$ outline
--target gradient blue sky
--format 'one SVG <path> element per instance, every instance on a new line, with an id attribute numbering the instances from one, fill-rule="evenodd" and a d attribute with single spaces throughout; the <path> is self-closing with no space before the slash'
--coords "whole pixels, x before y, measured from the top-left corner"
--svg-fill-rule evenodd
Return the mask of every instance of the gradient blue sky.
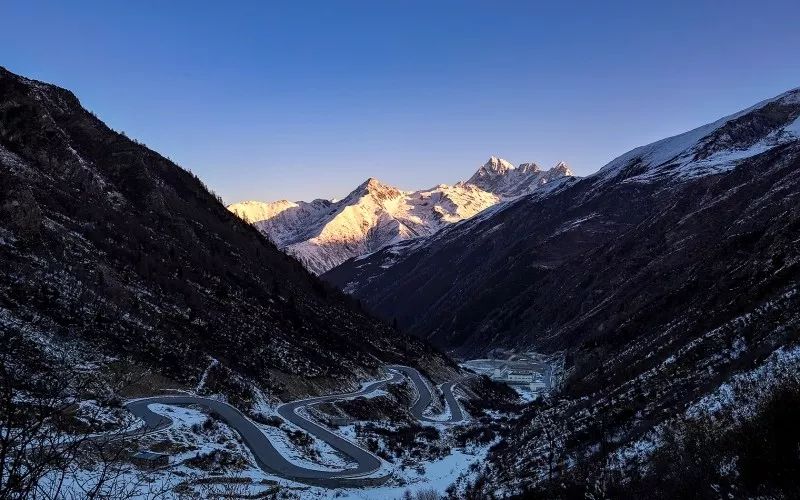
<path id="1" fill-rule="evenodd" d="M 649 2 L 353 1 L 75 1 L 0 0 L 0 64 L 15 72 L 69 88 L 108 125 L 138 139 L 200 175 L 227 203 L 247 199 L 306 199 L 344 195 L 370 175 L 408 190 L 466 178 L 492 153 L 517 163 L 533 160 L 547 167 L 563 159 L 584 176 L 631 148 L 688 129 L 800 85 L 800 1 Z"/>

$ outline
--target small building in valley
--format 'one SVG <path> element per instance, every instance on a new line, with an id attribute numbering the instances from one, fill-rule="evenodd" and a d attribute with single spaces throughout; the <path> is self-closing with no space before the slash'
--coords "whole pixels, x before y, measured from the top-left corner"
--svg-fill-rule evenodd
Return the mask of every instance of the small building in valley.
<path id="1" fill-rule="evenodd" d="M 537 375 L 533 370 L 516 369 L 507 366 L 493 370 L 491 378 L 496 381 L 505 382 L 511 384 L 529 384 L 535 381 Z"/>
<path id="2" fill-rule="evenodd" d="M 509 383 L 524 384 L 531 384 L 534 380 L 534 374 L 532 371 L 524 370 L 511 370 L 507 372 L 507 380 Z"/>

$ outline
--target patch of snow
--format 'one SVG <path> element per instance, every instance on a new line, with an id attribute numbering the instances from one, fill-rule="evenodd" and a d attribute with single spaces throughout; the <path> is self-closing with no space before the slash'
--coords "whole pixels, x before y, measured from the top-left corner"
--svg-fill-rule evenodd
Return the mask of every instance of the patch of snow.
<path id="1" fill-rule="evenodd" d="M 212 369 L 219 364 L 218 360 L 212 357 L 211 356 L 211 361 L 203 373 L 195 389 L 195 393 L 200 393 L 204 386 L 208 375 L 211 369 Z"/>

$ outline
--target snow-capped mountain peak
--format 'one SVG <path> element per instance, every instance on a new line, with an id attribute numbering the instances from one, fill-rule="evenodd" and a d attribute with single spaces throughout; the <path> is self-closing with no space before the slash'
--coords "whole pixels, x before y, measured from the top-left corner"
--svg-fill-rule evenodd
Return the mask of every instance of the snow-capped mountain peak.
<path id="1" fill-rule="evenodd" d="M 523 163 L 518 166 L 518 167 L 522 172 L 531 173 L 541 172 L 542 171 L 538 164 L 534 163 Z"/>
<path id="2" fill-rule="evenodd" d="M 491 156 L 487 162 L 479 168 L 467 182 L 471 184 L 478 185 L 488 179 L 493 179 L 504 176 L 516 169 L 513 164 L 499 157 Z"/>
<path id="3" fill-rule="evenodd" d="M 253 224 L 277 245 L 296 257 L 312 272 L 322 273 L 353 257 L 376 251 L 387 245 L 411 238 L 431 235 L 447 225 L 469 218 L 504 199 L 529 193 L 558 178 L 572 175 L 568 168 L 543 171 L 534 163 L 526 163 L 516 167 L 508 161 L 493 156 L 466 182 L 460 182 L 454 185 L 441 184 L 429 189 L 412 192 L 400 190 L 371 176 L 340 201 L 318 200 L 309 203 L 283 201 L 268 203 L 252 201 L 231 205 L 229 209 Z"/>
<path id="4" fill-rule="evenodd" d="M 403 192 L 396 188 L 382 182 L 374 177 L 370 177 L 349 194 L 345 199 L 346 200 L 358 199 L 365 196 L 372 196 L 383 200 L 402 196 Z"/>
<path id="5" fill-rule="evenodd" d="M 378 179 L 374 177 L 370 177 L 357 187 L 355 191 L 362 191 L 366 192 L 376 190 L 391 189 L 392 187 L 382 182 Z"/>
<path id="6" fill-rule="evenodd" d="M 566 176 L 574 176 L 574 174 L 567 164 L 561 160 L 558 164 L 551 169 L 551 172 Z"/>
<path id="7" fill-rule="evenodd" d="M 501 158 L 493 156 L 490 156 L 489 160 L 486 162 L 482 168 L 490 172 L 494 172 L 498 174 L 502 175 L 515 168 L 511 163 Z"/>
<path id="8" fill-rule="evenodd" d="M 539 186 L 561 177 L 575 176 L 565 163 L 561 162 L 551 169 L 546 171 L 542 170 L 536 163 L 522 163 L 517 167 L 505 160 L 493 156 L 483 165 L 476 172 L 465 184 L 475 186 L 504 198 L 511 198 L 531 192 Z"/>

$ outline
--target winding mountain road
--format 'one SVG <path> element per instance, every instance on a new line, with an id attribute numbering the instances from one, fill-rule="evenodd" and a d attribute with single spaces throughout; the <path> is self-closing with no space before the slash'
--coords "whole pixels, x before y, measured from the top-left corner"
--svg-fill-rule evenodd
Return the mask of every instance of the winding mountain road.
<path id="1" fill-rule="evenodd" d="M 440 389 L 444 397 L 446 404 L 450 411 L 450 417 L 445 420 L 438 419 L 426 416 L 424 412 L 432 403 L 434 396 L 429 386 L 424 378 L 419 371 L 411 367 L 399 365 L 391 365 L 387 368 L 401 372 L 411 380 L 415 387 L 418 396 L 416 400 L 412 405 L 410 411 L 414 417 L 423 422 L 432 423 L 444 423 L 453 424 L 462 422 L 466 419 L 464 413 L 453 392 L 454 386 L 458 384 L 461 380 L 453 381 L 439 385 Z"/>
<path id="2" fill-rule="evenodd" d="M 170 418 L 152 411 L 149 406 L 155 404 L 175 405 L 180 406 L 197 405 L 215 413 L 227 424 L 238 432 L 255 457 L 260 467 L 268 473 L 310 484 L 329 487 L 363 486 L 381 484 L 390 476 L 390 471 L 375 475 L 384 463 L 379 457 L 300 414 L 299 410 L 311 405 L 364 396 L 383 389 L 390 384 L 400 383 L 405 375 L 414 384 L 418 397 L 410 410 L 413 416 L 421 421 L 431 423 L 458 423 L 465 420 L 465 416 L 453 393 L 453 388 L 459 381 L 448 382 L 440 386 L 451 415 L 448 420 L 437 420 L 424 415 L 425 410 L 433 400 L 433 395 L 426 381 L 416 369 L 398 365 L 387 366 L 393 373 L 389 379 L 373 382 L 354 392 L 308 398 L 284 404 L 277 408 L 277 412 L 282 418 L 311 434 L 353 460 L 357 466 L 337 471 L 307 468 L 289 461 L 278 451 L 259 427 L 235 407 L 219 400 L 192 395 L 171 395 L 148 397 L 129 401 L 125 405 L 130 412 L 144 421 L 143 430 L 149 433 L 167 428 L 173 423 Z"/>

